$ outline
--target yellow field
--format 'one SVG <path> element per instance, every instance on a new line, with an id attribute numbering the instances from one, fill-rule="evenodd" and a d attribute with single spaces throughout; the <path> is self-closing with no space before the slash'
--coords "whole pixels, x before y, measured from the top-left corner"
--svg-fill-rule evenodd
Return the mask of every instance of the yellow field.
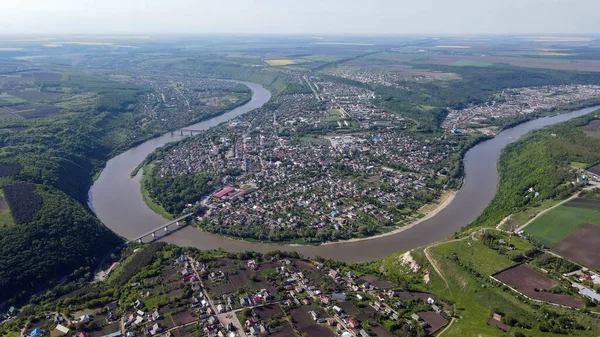
<path id="1" fill-rule="evenodd" d="M 282 66 L 296 64 L 296 62 L 292 60 L 288 59 L 272 59 L 270 60 L 265 60 L 266 63 L 272 66 Z"/>
<path id="2" fill-rule="evenodd" d="M 437 45 L 439 46 L 435 46 L 435 48 L 439 48 L 456 49 L 467 49 L 472 48 L 471 46 L 467 46 L 453 45 Z"/>

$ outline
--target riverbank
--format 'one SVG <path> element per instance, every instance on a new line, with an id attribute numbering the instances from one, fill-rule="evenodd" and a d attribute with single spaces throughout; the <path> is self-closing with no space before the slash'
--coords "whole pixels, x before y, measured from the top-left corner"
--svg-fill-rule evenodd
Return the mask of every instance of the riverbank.
<path id="1" fill-rule="evenodd" d="M 151 175 L 153 170 L 154 166 L 153 164 L 147 164 L 142 167 L 142 176 L 140 180 L 141 191 L 143 199 L 146 205 L 153 211 L 166 219 L 171 220 L 176 219 L 173 215 L 169 213 L 160 205 L 154 201 L 150 195 L 145 183 L 145 182 L 149 175 Z"/>
<path id="2" fill-rule="evenodd" d="M 364 240 L 356 240 L 323 244 L 318 246 L 310 245 L 283 245 L 268 243 L 254 243 L 227 238 L 188 227 L 161 240 L 184 246 L 191 246 L 203 249 L 223 249 L 234 252 L 247 251 L 265 252 L 274 250 L 295 251 L 306 256 L 319 256 L 346 262 L 364 262 L 380 259 L 395 252 L 408 250 L 450 237 L 475 220 L 488 205 L 495 195 L 498 181 L 497 163 L 503 148 L 533 130 L 581 116 L 593 111 L 598 107 L 591 107 L 556 116 L 543 118 L 524 123 L 500 133 L 494 138 L 481 142 L 469 150 L 464 157 L 465 178 L 461 188 L 457 191 L 452 200 L 448 200 L 436 213 L 409 227 L 405 227 L 396 232 Z"/>
<path id="3" fill-rule="evenodd" d="M 145 204 L 140 184 L 141 174 L 130 177 L 130 173 L 156 149 L 169 143 L 183 139 L 177 130 L 148 140 L 139 145 L 117 155 L 109 160 L 89 191 L 89 206 L 102 222 L 115 232 L 126 238 L 135 237 L 169 221 L 153 211 Z M 270 91 L 258 84 L 240 81 L 234 81 L 248 86 L 253 93 L 252 98 L 245 104 L 211 119 L 194 124 L 185 128 L 197 130 L 204 130 L 237 117 L 252 110 L 259 108 L 271 99 Z"/>

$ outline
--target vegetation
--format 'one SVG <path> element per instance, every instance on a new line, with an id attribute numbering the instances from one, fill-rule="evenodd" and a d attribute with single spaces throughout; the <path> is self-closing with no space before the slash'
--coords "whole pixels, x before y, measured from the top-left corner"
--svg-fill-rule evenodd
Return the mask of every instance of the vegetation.
<path id="1" fill-rule="evenodd" d="M 593 113 L 582 117 L 528 134 L 518 141 L 508 146 L 504 149 L 499 162 L 499 179 L 498 190 L 493 200 L 483 212 L 469 227 L 484 226 L 494 226 L 508 215 L 519 212 L 526 208 L 535 207 L 548 199 L 565 199 L 579 189 L 578 184 L 572 184 L 578 173 L 569 165 L 573 161 L 594 164 L 600 161 L 600 140 L 586 136 L 579 128 L 596 119 Z M 535 197 L 535 191 L 540 194 Z M 531 187 L 534 192 L 530 192 Z"/>
<path id="2" fill-rule="evenodd" d="M 4 187 L 3 192 L 10 209 L 11 214 L 16 224 L 24 224 L 33 220 L 38 212 L 42 207 L 42 198 L 34 192 L 36 188 L 34 184 L 24 183 L 17 183 L 19 184 L 9 185 Z"/>
<path id="3" fill-rule="evenodd" d="M 547 247 L 551 247 L 565 238 L 574 231 L 581 225 L 585 223 L 600 224 L 600 210 L 577 208 L 560 206 L 546 213 L 542 216 L 534 221 L 525 228 L 526 232 L 534 237 Z"/>

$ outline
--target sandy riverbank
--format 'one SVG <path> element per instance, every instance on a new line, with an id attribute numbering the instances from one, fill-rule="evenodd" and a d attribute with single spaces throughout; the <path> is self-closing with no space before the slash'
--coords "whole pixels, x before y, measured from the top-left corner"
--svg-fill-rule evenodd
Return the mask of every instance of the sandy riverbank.
<path id="1" fill-rule="evenodd" d="M 376 239 L 400 233 L 413 227 L 433 217 L 449 205 L 450 205 L 454 198 L 457 192 L 455 191 L 449 191 L 441 198 L 445 198 L 442 200 L 440 200 L 437 207 L 428 213 L 422 218 L 407 225 L 382 234 L 377 235 L 364 238 L 357 238 L 346 240 L 335 241 L 327 242 L 320 244 L 323 246 L 334 244 L 356 242 L 369 240 Z M 296 246 L 291 244 L 290 246 Z"/>

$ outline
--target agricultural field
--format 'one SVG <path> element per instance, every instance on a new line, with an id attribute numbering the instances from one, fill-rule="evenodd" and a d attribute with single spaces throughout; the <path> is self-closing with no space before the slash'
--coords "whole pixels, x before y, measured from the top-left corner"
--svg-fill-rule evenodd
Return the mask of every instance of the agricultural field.
<path id="1" fill-rule="evenodd" d="M 265 60 L 266 63 L 272 66 L 283 66 L 295 64 L 298 63 L 293 60 L 289 59 L 271 59 L 269 60 Z"/>
<path id="2" fill-rule="evenodd" d="M 577 228 L 585 223 L 600 225 L 600 203 L 596 201 L 578 198 L 553 209 L 538 218 L 525 228 L 524 231 L 538 240 L 547 247 L 552 247 L 576 230 Z"/>
<path id="3" fill-rule="evenodd" d="M 524 264 L 522 264 L 506 269 L 494 275 L 496 279 L 506 284 L 527 296 L 534 299 L 566 306 L 574 308 L 582 308 L 583 304 L 581 300 L 569 295 L 551 293 L 550 290 L 558 286 L 558 283 L 532 269 Z"/>
<path id="4" fill-rule="evenodd" d="M 14 221 L 10 212 L 10 210 L 7 202 L 4 195 L 3 191 L 0 189 L 0 228 L 5 228 L 14 225 Z"/>
<path id="5" fill-rule="evenodd" d="M 586 223 L 578 227 L 578 228 L 564 239 L 557 243 L 552 249 L 556 253 L 580 264 L 596 270 L 600 269 L 600 226 L 593 224 Z"/>
<path id="6" fill-rule="evenodd" d="M 600 120 L 592 120 L 586 125 L 579 128 L 589 137 L 596 138 L 600 138 Z"/>
<path id="7" fill-rule="evenodd" d="M 417 60 L 409 62 L 415 64 L 430 64 L 439 65 L 462 66 L 481 66 L 497 64 L 507 64 L 520 67 L 551 69 L 558 70 L 585 71 L 596 72 L 600 71 L 600 60 L 573 60 L 565 58 L 548 57 L 521 57 L 499 56 L 451 55 L 434 55 L 425 60 Z"/>
<path id="8" fill-rule="evenodd" d="M 526 240 L 512 236 L 511 242 L 514 246 L 514 250 L 501 249 L 497 243 L 501 239 L 508 241 L 508 234 L 492 231 L 493 238 L 485 238 L 478 234 L 458 242 L 449 242 L 430 249 L 429 253 L 445 279 L 440 278 L 437 273 L 432 272 L 426 288 L 440 297 L 452 300 L 455 304 L 455 317 L 459 317 L 443 335 L 447 337 L 478 336 L 484 337 L 507 336 L 505 332 L 488 324 L 492 313 L 499 313 L 502 317 L 502 322 L 509 323 L 511 336 L 519 331 L 526 336 L 554 336 L 546 327 L 560 324 L 556 317 L 564 317 L 571 326 L 560 325 L 565 334 L 576 336 L 589 336 L 589 331 L 573 329 L 573 324 L 599 328 L 596 318 L 581 314 L 577 311 L 551 306 L 544 306 L 542 311 L 539 304 L 519 297 L 516 293 L 490 278 L 490 272 L 496 273 L 506 266 L 520 266 L 511 261 L 512 256 L 529 251 L 533 247 Z M 420 251 L 412 251 L 412 255 L 424 269 L 432 268 L 428 261 Z M 575 304 L 579 304 L 578 299 L 568 298 Z M 550 279 L 551 284 L 542 286 L 549 287 L 555 284 Z M 536 271 L 530 270 L 537 275 Z"/>

